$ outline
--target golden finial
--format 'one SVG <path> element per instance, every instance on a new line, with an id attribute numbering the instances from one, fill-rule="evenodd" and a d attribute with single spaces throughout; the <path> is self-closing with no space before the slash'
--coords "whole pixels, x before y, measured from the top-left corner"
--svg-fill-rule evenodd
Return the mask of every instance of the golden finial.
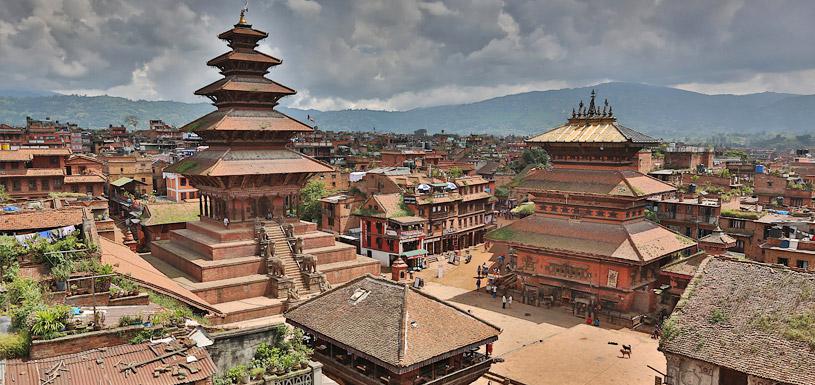
<path id="1" fill-rule="evenodd" d="M 240 13 L 239 25 L 247 25 L 248 23 L 245 18 L 245 14 L 248 10 L 248 0 L 244 0 L 244 5 L 241 10 Z"/>

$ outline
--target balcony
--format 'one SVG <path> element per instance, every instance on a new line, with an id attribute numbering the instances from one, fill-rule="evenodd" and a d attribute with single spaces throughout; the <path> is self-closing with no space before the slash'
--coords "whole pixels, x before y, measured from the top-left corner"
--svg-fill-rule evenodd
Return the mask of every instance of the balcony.
<path id="1" fill-rule="evenodd" d="M 384 234 L 389 237 L 403 239 L 409 239 L 418 238 L 426 233 L 421 229 L 417 230 L 402 230 L 398 231 L 389 229 L 384 232 Z"/>
<path id="2" fill-rule="evenodd" d="M 451 216 L 452 215 L 452 211 L 443 211 L 439 212 L 431 212 L 430 214 L 430 218 L 431 220 L 438 219 L 445 219 Z"/>
<path id="3" fill-rule="evenodd" d="M 689 223 L 707 224 L 712 225 L 716 224 L 718 220 L 717 217 L 709 215 L 702 215 L 684 214 L 672 212 L 658 212 L 657 217 L 661 220 Z"/>

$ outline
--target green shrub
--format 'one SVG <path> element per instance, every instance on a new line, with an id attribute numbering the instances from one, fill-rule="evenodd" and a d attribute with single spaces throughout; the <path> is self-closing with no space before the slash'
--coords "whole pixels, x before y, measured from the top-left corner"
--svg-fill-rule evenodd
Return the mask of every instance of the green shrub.
<path id="1" fill-rule="evenodd" d="M 721 217 L 728 217 L 732 218 L 745 219 L 756 220 L 760 218 L 762 214 L 755 212 L 750 212 L 734 210 L 721 210 Z"/>
<path id="2" fill-rule="evenodd" d="M 136 315 L 132 316 L 128 315 L 123 315 L 119 320 L 119 326 L 121 327 L 134 325 L 138 325 L 143 323 L 143 317 L 140 315 Z"/>
<path id="3" fill-rule="evenodd" d="M 19 333 L 0 334 L 0 359 L 4 359 L 21 358 L 27 356 L 29 351 L 30 341 L 28 334 L 23 331 L 17 332 Z"/>
<path id="4" fill-rule="evenodd" d="M 32 334 L 46 340 L 60 337 L 64 335 L 63 331 L 70 316 L 70 307 L 63 305 L 58 305 L 34 311 L 32 318 L 30 329 Z"/>

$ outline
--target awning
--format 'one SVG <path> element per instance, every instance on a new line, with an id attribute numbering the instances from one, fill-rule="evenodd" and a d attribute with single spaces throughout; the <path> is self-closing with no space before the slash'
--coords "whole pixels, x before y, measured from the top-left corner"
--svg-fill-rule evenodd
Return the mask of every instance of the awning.
<path id="1" fill-rule="evenodd" d="M 423 256 L 427 254 L 427 250 L 423 249 L 416 249 L 418 250 L 409 251 L 402 253 L 401 256 L 409 259 L 413 259 L 419 257 L 419 256 Z"/>
<path id="2" fill-rule="evenodd" d="M 111 181 L 111 185 L 118 187 L 121 187 L 129 183 L 135 181 L 131 178 L 126 177 L 122 177 L 118 179 L 112 182 Z"/>

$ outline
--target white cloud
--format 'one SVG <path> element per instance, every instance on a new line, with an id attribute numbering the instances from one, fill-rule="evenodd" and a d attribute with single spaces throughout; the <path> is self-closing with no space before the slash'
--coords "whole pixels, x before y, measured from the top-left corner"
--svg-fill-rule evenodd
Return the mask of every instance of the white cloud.
<path id="1" fill-rule="evenodd" d="M 809 69 L 807 70 L 795 71 L 784 73 L 764 73 L 752 74 L 741 80 L 726 82 L 718 82 L 700 83 L 694 82 L 677 84 L 673 85 L 674 87 L 690 91 L 708 94 L 743 94 L 758 93 L 767 91 L 774 92 L 806 94 L 810 94 L 815 93 L 815 69 Z"/>
<path id="2" fill-rule="evenodd" d="M 292 11 L 302 16 L 314 16 L 320 13 L 322 6 L 318 2 L 311 0 L 287 0 L 286 4 Z"/>

